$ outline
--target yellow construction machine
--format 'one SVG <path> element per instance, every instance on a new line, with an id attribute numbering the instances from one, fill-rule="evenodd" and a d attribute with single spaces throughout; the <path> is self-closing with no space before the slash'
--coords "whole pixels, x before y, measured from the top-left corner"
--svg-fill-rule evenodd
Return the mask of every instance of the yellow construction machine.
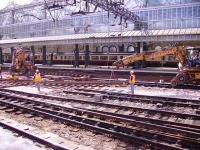
<path id="1" fill-rule="evenodd" d="M 134 62 L 139 61 L 149 61 L 153 59 L 154 58 L 161 57 L 167 55 L 175 55 L 177 61 L 179 65 L 179 71 L 177 75 L 171 81 L 171 83 L 173 87 L 179 85 L 181 85 L 189 83 L 199 83 L 200 81 L 200 48 L 185 48 L 182 46 L 178 46 L 171 49 L 153 51 L 147 54 L 148 53 L 139 53 L 128 56 L 124 58 L 113 63 L 113 66 L 115 66 L 118 68 L 122 66 L 129 65 Z"/>
<path id="2" fill-rule="evenodd" d="M 24 50 L 21 48 L 15 48 L 13 53 L 11 66 L 10 67 L 10 76 L 9 76 L 5 79 L 10 80 L 18 80 L 19 75 L 23 75 L 30 74 L 33 70 L 34 72 L 34 68 L 35 68 L 32 63 L 32 60 L 30 55 L 26 55 Z"/>

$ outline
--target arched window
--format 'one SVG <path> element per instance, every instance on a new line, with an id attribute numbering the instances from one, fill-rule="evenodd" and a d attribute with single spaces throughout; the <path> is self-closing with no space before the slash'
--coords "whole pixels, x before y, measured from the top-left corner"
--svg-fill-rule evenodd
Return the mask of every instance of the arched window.
<path id="1" fill-rule="evenodd" d="M 135 53 L 135 48 L 131 45 L 130 44 L 127 48 L 127 52 L 134 53 Z"/>
<path id="2" fill-rule="evenodd" d="M 113 45 L 109 47 L 109 52 L 112 53 L 117 53 L 117 47 Z"/>
<path id="3" fill-rule="evenodd" d="M 105 53 L 109 53 L 109 47 L 107 46 L 103 46 L 102 48 L 102 52 Z"/>

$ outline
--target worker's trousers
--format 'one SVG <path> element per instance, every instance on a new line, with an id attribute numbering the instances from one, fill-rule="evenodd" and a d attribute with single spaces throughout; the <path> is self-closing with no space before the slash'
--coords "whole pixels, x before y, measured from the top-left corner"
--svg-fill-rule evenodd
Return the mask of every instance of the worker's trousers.
<path id="1" fill-rule="evenodd" d="M 131 92 L 133 95 L 134 93 L 134 84 L 130 84 Z"/>
<path id="2" fill-rule="evenodd" d="M 40 83 L 36 82 L 38 83 L 35 83 L 35 85 L 39 92 L 40 90 Z"/>

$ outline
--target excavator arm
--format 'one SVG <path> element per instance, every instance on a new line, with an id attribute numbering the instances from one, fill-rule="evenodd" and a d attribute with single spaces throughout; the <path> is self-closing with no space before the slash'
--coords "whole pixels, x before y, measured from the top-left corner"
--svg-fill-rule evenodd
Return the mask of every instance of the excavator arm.
<path id="1" fill-rule="evenodd" d="M 128 65 L 132 63 L 137 61 L 144 60 L 145 56 L 144 53 L 136 53 L 138 54 L 131 55 L 124 58 L 120 60 L 114 62 L 113 65 L 114 66 L 118 67 L 117 68 Z"/>
<path id="2" fill-rule="evenodd" d="M 179 61 L 180 63 L 184 63 L 185 55 L 184 51 L 182 46 L 179 46 L 171 49 L 165 50 L 154 51 L 149 53 L 150 54 L 139 53 L 128 56 L 120 60 L 114 62 L 113 65 L 114 66 L 116 66 L 118 68 L 123 66 L 128 65 L 134 62 L 140 61 L 141 60 L 145 61 L 149 61 L 153 59 L 154 58 L 156 58 L 168 55 L 175 55 L 178 62 Z"/>

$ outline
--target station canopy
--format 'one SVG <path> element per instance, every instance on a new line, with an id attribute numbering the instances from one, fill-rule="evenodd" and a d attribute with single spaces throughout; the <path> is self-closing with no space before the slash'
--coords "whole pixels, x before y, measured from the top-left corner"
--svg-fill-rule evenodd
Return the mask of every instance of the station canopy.
<path id="1" fill-rule="evenodd" d="M 152 41 L 177 41 L 186 40 L 184 41 L 191 40 L 199 40 L 200 38 L 200 28 L 190 28 L 186 29 L 177 29 L 157 30 L 137 31 L 116 32 L 102 33 L 96 33 L 76 34 L 68 35 L 56 36 L 36 37 L 28 38 L 16 39 L 0 40 L 0 47 L 9 46 L 24 45 L 22 46 L 40 45 L 44 45 L 65 44 L 69 44 L 100 43 L 109 43 L 107 42 L 117 43 L 121 41 L 123 38 L 123 42 L 131 42 Z"/>

